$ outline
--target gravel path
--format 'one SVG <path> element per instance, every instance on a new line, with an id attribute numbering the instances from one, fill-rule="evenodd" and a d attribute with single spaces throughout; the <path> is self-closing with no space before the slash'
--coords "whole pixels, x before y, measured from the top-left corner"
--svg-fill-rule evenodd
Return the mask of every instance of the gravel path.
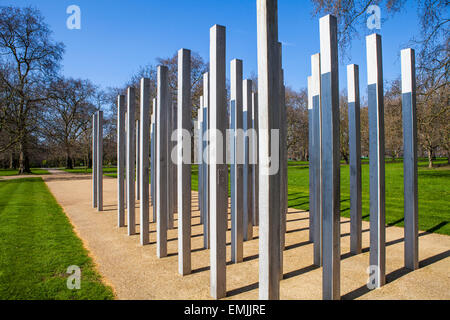
<path id="1" fill-rule="evenodd" d="M 178 274 L 177 239 L 177 229 L 168 230 L 168 258 L 157 259 L 155 243 L 156 239 L 155 223 L 150 223 L 150 244 L 143 247 L 139 244 L 139 235 L 127 236 L 126 228 L 117 228 L 116 179 L 104 179 L 104 211 L 99 213 L 91 207 L 91 184 L 90 175 L 79 175 L 56 172 L 52 174 L 43 177 L 51 191 L 70 219 L 76 231 L 89 251 L 105 281 L 113 287 L 119 299 L 210 299 L 209 288 L 209 250 L 202 250 L 202 227 L 199 223 L 199 214 L 196 207 L 197 195 L 193 193 L 192 265 L 193 273 L 184 277 Z M 341 295 L 346 299 L 450 299 L 450 236 L 420 232 L 419 244 L 421 269 L 408 273 L 403 267 L 403 228 L 389 226 L 386 231 L 387 275 L 388 283 L 380 289 L 369 291 L 366 287 L 367 275 L 366 270 L 369 264 L 369 222 L 363 222 L 363 253 L 353 257 L 349 253 L 349 219 L 341 218 Z M 293 209 L 289 209 L 284 260 L 284 278 L 281 282 L 281 299 L 321 299 L 322 277 L 322 270 L 313 266 L 312 244 L 308 242 L 308 213 Z M 258 299 L 258 239 L 244 243 L 244 263 L 227 265 L 227 299 Z M 230 244 L 230 231 L 227 231 L 227 261 L 230 261 L 231 251 Z M 139 213 L 138 208 L 136 212 L 137 223 L 139 223 Z M 258 227 L 253 234 L 258 237 Z"/>

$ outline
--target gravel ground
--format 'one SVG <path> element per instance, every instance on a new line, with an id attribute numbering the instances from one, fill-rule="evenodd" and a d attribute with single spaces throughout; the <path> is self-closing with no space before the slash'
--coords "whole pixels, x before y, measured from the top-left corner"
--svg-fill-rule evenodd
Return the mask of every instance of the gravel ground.
<path id="1" fill-rule="evenodd" d="M 183 277 L 178 274 L 177 239 L 177 220 L 175 215 L 175 229 L 168 231 L 168 257 L 161 259 L 156 258 L 156 226 L 152 222 L 150 226 L 150 244 L 145 246 L 139 245 L 139 235 L 127 236 L 126 228 L 117 228 L 116 179 L 104 179 L 104 211 L 99 213 L 92 207 L 90 175 L 82 176 L 64 173 L 52 172 L 52 175 L 42 176 L 51 191 L 73 224 L 75 229 L 93 258 L 106 283 L 113 287 L 118 299 L 211 299 L 209 292 L 209 250 L 202 249 L 203 238 L 197 206 L 197 195 L 193 192 L 192 245 L 192 274 Z M 386 265 L 387 283 L 383 288 L 370 291 L 366 286 L 368 275 L 366 271 L 369 264 L 369 222 L 363 222 L 363 253 L 356 256 L 349 255 L 349 219 L 341 218 L 341 295 L 345 299 L 450 299 L 450 236 L 420 232 L 419 243 L 420 269 L 413 272 L 407 272 L 403 267 L 403 228 L 395 227 L 387 227 L 386 232 Z M 308 241 L 308 213 L 290 208 L 287 220 L 286 249 L 284 253 L 284 278 L 281 282 L 280 299 L 322 299 L 322 269 L 313 266 L 313 246 Z M 254 227 L 255 239 L 244 243 L 244 262 L 237 264 L 231 264 L 230 229 L 227 233 L 227 299 L 258 299 L 258 228 Z M 136 220 L 139 225 L 139 209 L 136 209 Z"/>

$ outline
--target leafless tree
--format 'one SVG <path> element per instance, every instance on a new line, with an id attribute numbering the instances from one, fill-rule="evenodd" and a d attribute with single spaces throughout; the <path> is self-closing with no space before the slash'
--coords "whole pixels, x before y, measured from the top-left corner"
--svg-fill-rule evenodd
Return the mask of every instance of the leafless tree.
<path id="1" fill-rule="evenodd" d="M 39 11 L 30 7 L 25 8 L 7 7 L 1 6 L 0 11 L 0 86 L 2 90 L 2 100 L 0 118 L 2 122 L 0 129 L 8 131 L 12 138 L 8 144 L 0 146 L 0 150 L 6 150 L 17 144 L 19 156 L 19 174 L 30 172 L 29 163 L 29 143 L 36 129 L 46 101 L 46 85 L 48 81 L 57 71 L 64 49 L 63 44 L 51 40 L 51 33 Z"/>
<path id="2" fill-rule="evenodd" d="M 74 148 L 80 144 L 80 138 L 90 127 L 92 113 L 96 110 L 96 106 L 94 105 L 97 92 L 96 88 L 89 80 L 70 79 L 61 78 L 52 82 L 49 88 L 48 101 L 49 108 L 46 109 L 42 123 L 41 129 L 47 138 L 56 142 L 61 148 L 65 154 L 66 162 L 66 168 L 73 169 Z"/>

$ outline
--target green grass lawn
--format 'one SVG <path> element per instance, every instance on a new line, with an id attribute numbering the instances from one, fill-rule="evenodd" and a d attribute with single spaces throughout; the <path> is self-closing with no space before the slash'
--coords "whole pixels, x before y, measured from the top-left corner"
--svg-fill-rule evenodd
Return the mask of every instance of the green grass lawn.
<path id="1" fill-rule="evenodd" d="M 450 235 L 450 166 L 444 166 L 447 159 L 435 161 L 434 164 L 441 167 L 429 169 L 427 161 L 420 161 L 418 165 L 419 213 L 419 230 Z M 404 226 L 403 179 L 403 162 L 388 162 L 386 164 L 386 225 Z M 307 162 L 299 162 L 291 161 L 288 168 L 288 207 L 309 210 L 309 170 Z M 349 166 L 344 164 L 341 168 L 341 215 L 349 218 L 350 197 Z M 369 221 L 369 168 L 368 161 L 363 161 L 362 168 L 362 212 L 364 220 Z M 195 164 L 192 168 L 192 190 L 198 190 L 198 168 Z"/>
<path id="2" fill-rule="evenodd" d="M 18 170 L 16 169 L 0 169 L 0 176 L 13 176 L 18 174 Z M 50 173 L 46 170 L 38 168 L 32 168 L 31 170 L 33 175 L 41 175 L 48 174 Z"/>
<path id="3" fill-rule="evenodd" d="M 450 167 L 444 166 L 431 169 L 427 168 L 428 163 L 422 160 L 418 165 L 419 228 L 420 230 L 450 235 Z M 385 177 L 386 185 L 386 225 L 404 226 L 403 173 L 403 166 L 402 162 L 387 162 L 385 167 L 386 173 Z M 307 167 L 292 167 L 290 166 L 288 170 L 288 202 L 290 207 L 306 210 L 309 210 L 309 172 Z M 350 198 L 349 165 L 341 165 L 341 215 L 349 218 Z M 369 164 L 362 163 L 362 212 L 364 220 L 369 221 Z M 438 165 L 442 165 L 448 160 L 439 160 L 434 163 Z"/>
<path id="4" fill-rule="evenodd" d="M 80 239 L 76 236 L 68 219 L 40 177 L 0 181 L 0 300 L 13 299 L 114 299 L 112 289 L 101 282 L 100 275 L 95 271 L 93 263 L 87 252 L 84 248 Z M 78 265 L 81 269 L 81 290 L 69 290 L 66 284 L 68 276 L 67 268 L 72 265 Z"/>
<path id="5" fill-rule="evenodd" d="M 62 168 L 63 171 L 71 173 L 81 173 L 85 174 L 88 173 L 92 173 L 92 168 L 82 167 L 76 167 L 73 169 L 68 169 Z M 104 167 L 103 170 L 103 174 L 107 176 L 111 176 L 116 177 L 117 168 L 115 167 Z"/>
<path id="6" fill-rule="evenodd" d="M 433 162 L 437 168 L 429 169 L 426 159 L 421 159 L 418 164 L 419 204 L 419 226 L 420 230 L 450 235 L 450 166 L 445 166 L 447 159 L 439 159 Z M 403 165 L 401 159 L 394 162 L 387 160 L 386 165 L 386 223 L 390 225 L 403 226 L 404 211 L 403 194 Z M 308 162 L 302 161 L 290 161 L 288 169 L 288 205 L 293 208 L 309 210 L 309 173 Z M 341 214 L 349 218 L 350 198 L 349 166 L 342 162 L 341 169 Z M 366 158 L 362 163 L 362 207 L 364 220 L 369 220 L 369 165 Z M 198 191 L 198 165 L 192 165 L 192 189 Z M 117 177 L 117 173 L 105 173 L 109 176 Z"/>

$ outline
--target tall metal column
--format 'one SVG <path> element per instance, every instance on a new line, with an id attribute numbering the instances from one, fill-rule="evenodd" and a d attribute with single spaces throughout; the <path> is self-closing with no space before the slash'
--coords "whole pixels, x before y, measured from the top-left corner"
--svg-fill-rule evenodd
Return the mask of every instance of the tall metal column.
<path id="1" fill-rule="evenodd" d="M 309 241 L 314 242 L 314 216 L 317 209 L 314 201 L 316 197 L 315 190 L 316 182 L 314 173 L 314 169 L 316 165 L 314 155 L 315 151 L 314 138 L 314 125 L 313 96 L 313 91 L 312 76 L 308 76 L 307 81 L 308 103 L 308 143 L 309 165 Z"/>
<path id="2" fill-rule="evenodd" d="M 263 300 L 274 299 L 279 299 L 280 281 L 280 172 L 271 172 L 271 168 L 280 163 L 271 163 L 270 158 L 274 156 L 272 152 L 277 154 L 280 150 L 271 150 L 272 145 L 279 145 L 279 141 L 272 139 L 272 132 L 280 129 L 280 73 L 278 39 L 278 16 L 276 0 L 257 0 L 258 66 L 258 90 L 259 108 L 258 112 L 259 126 L 259 158 L 260 162 L 259 179 L 259 213 L 260 217 L 259 224 L 259 298 Z"/>
<path id="3" fill-rule="evenodd" d="M 177 195 L 178 195 L 178 267 L 180 275 L 186 275 L 191 273 L 191 167 L 190 163 L 191 159 L 191 145 L 190 141 L 191 121 L 191 51 L 186 49 L 182 49 L 178 51 L 178 78 L 177 101 L 178 105 L 177 112 L 178 128 L 177 154 L 178 162 L 177 167 L 179 180 L 177 185 L 178 189 Z M 183 137 L 183 131 L 189 132 L 189 137 Z M 189 139 L 189 141 L 182 141 L 185 139 Z"/>
<path id="4" fill-rule="evenodd" d="M 142 78 L 140 84 L 140 121 L 138 122 L 139 126 L 139 150 L 139 172 L 137 172 L 137 176 L 139 176 L 140 208 L 140 239 L 141 245 L 149 244 L 149 148 L 150 128 L 149 124 L 150 116 L 150 79 L 146 78 Z"/>
<path id="5" fill-rule="evenodd" d="M 253 239 L 252 208 L 252 168 L 250 165 L 250 138 L 252 127 L 251 114 L 252 116 L 252 81 L 247 79 L 243 81 L 243 90 L 242 121 L 245 140 L 244 141 L 244 154 L 243 177 L 243 237 L 245 241 L 251 240 Z"/>
<path id="6" fill-rule="evenodd" d="M 171 154 L 173 148 L 172 135 L 174 129 L 173 124 L 173 111 L 174 113 L 173 103 L 170 99 L 168 103 L 167 115 L 168 119 L 167 130 L 167 156 L 166 154 L 168 168 L 167 175 L 168 184 L 167 185 L 167 193 L 171 195 L 168 201 L 168 209 L 166 213 L 167 217 L 167 229 L 173 229 L 174 225 L 173 215 L 175 204 L 174 195 L 175 197 L 174 191 L 173 193 L 174 188 L 173 184 L 174 172 L 174 164 L 172 163 Z"/>
<path id="7" fill-rule="evenodd" d="M 340 118 L 339 107 L 339 89 L 337 35 L 337 22 L 336 17 L 330 15 L 320 18 L 321 86 L 322 120 L 322 168 L 323 172 L 322 181 L 323 238 L 323 299 L 340 299 L 340 159 L 339 122 Z"/>
<path id="8" fill-rule="evenodd" d="M 92 117 L 92 171 L 92 204 L 93 208 L 97 208 L 97 176 L 98 178 L 97 171 L 97 116 L 97 112 L 95 112 Z"/>
<path id="9" fill-rule="evenodd" d="M 139 176 L 140 168 L 140 155 L 139 157 L 140 149 L 140 121 L 138 118 L 135 123 L 135 129 L 136 131 L 135 136 L 136 148 L 135 146 L 136 156 L 136 184 L 136 200 L 140 200 L 140 174 Z M 139 111 L 140 110 L 136 111 L 139 112 Z"/>
<path id="10" fill-rule="evenodd" d="M 242 89 L 243 79 L 243 73 L 242 60 L 235 59 L 231 61 L 231 80 L 230 95 L 231 105 L 230 111 L 231 117 L 230 128 L 232 131 L 232 141 L 231 152 L 232 156 L 230 169 L 231 197 L 231 257 L 233 263 L 243 262 L 243 211 L 244 207 L 243 200 L 243 167 L 241 159 L 243 155 L 243 137 L 242 133 L 243 119 L 242 99 L 243 99 Z"/>
<path id="11" fill-rule="evenodd" d="M 225 160 L 226 150 L 224 139 L 227 127 L 226 84 L 226 68 L 225 64 L 226 52 L 226 41 L 225 26 L 214 25 L 210 30 L 210 130 L 211 128 L 209 153 L 210 159 L 210 240 L 210 265 L 211 287 L 211 294 L 216 300 L 226 296 L 226 238 L 228 203 L 228 168 Z"/>
<path id="12" fill-rule="evenodd" d="M 369 127 L 369 156 L 370 178 L 370 265 L 374 274 L 375 287 L 382 287 L 385 283 L 385 166 L 384 155 L 385 151 L 384 128 L 384 107 L 383 84 L 382 57 L 381 36 L 377 34 L 373 34 L 366 37 L 368 78 L 368 105 Z"/>
<path id="13" fill-rule="evenodd" d="M 154 142 L 155 144 L 154 137 L 154 120 L 155 108 L 153 103 L 152 114 L 151 113 L 150 127 L 150 183 L 150 203 L 153 207 L 154 199 L 153 187 L 154 185 L 154 166 L 153 168 L 154 162 Z"/>
<path id="14" fill-rule="evenodd" d="M 152 171 L 153 169 L 152 176 L 151 184 L 152 192 L 152 200 L 153 218 L 153 222 L 156 222 L 156 189 L 158 184 L 157 181 L 156 171 L 158 159 L 157 158 L 157 129 L 158 125 L 156 121 L 157 119 L 157 107 L 156 98 L 154 98 L 153 101 L 152 125 L 152 146 L 151 144 L 152 150 Z"/>
<path id="15" fill-rule="evenodd" d="M 124 197 L 125 195 L 124 188 L 125 180 L 124 182 L 125 170 L 125 154 L 126 150 L 125 133 L 125 112 L 126 114 L 125 95 L 119 95 L 117 102 L 118 107 L 117 116 L 117 179 L 118 187 L 117 185 L 118 197 L 118 227 L 125 227 L 125 208 Z"/>
<path id="16" fill-rule="evenodd" d="M 127 162 L 127 171 L 126 175 L 127 185 L 127 217 L 128 235 L 135 235 L 135 154 L 135 122 L 135 87 L 129 87 L 127 93 Z"/>
<path id="17" fill-rule="evenodd" d="M 200 212 L 200 223 L 204 225 L 204 210 L 202 209 L 203 201 L 203 188 L 204 190 L 203 183 L 203 138 L 202 134 L 203 118 L 203 96 L 200 96 L 199 106 L 197 119 L 197 153 L 198 175 L 198 209 Z"/>
<path id="18" fill-rule="evenodd" d="M 253 216 L 253 225 L 258 227 L 259 223 L 259 165 L 258 152 L 259 138 L 257 133 L 259 128 L 258 121 L 258 95 L 255 91 L 252 94 L 252 126 L 254 130 L 254 134 L 255 136 L 253 140 L 252 149 L 253 156 L 254 162 L 253 169 L 252 173 L 253 173 L 252 181 L 253 187 L 253 204 L 252 208 Z"/>
<path id="19" fill-rule="evenodd" d="M 279 157 L 280 161 L 280 217 L 280 223 L 281 227 L 280 232 L 281 239 L 280 240 L 280 279 L 283 279 L 284 269 L 283 256 L 285 245 L 285 237 L 287 225 L 287 154 L 287 142 L 286 117 L 285 98 L 284 75 L 284 71 L 282 67 L 282 45 L 280 41 L 278 44 L 279 54 L 278 59 L 279 57 L 280 78 L 280 119 L 280 153 Z"/>
<path id="20" fill-rule="evenodd" d="M 97 211 L 103 211 L 103 111 L 98 111 L 97 122 Z"/>
<path id="21" fill-rule="evenodd" d="M 314 210 L 313 215 L 313 230 L 314 252 L 314 264 L 318 266 L 322 266 L 323 246 L 323 221 L 322 198 L 323 191 L 322 190 L 322 115 L 321 92 L 321 81 L 320 52 L 311 56 L 311 65 L 312 75 L 311 79 L 312 89 L 312 100 L 313 116 L 312 121 L 313 133 L 313 159 L 314 163 L 313 170 L 314 179 L 313 194 L 313 206 Z"/>
<path id="22" fill-rule="evenodd" d="M 168 159 L 168 124 L 169 120 L 168 115 L 169 103 L 171 103 L 169 97 L 168 68 L 165 66 L 158 66 L 157 73 L 157 99 L 156 142 L 156 188 L 157 238 L 157 257 L 160 258 L 167 256 L 167 227 L 169 206 L 168 183 L 168 163 L 171 159 Z"/>
<path id="23" fill-rule="evenodd" d="M 203 121 L 202 125 L 203 147 L 203 171 L 202 175 L 203 179 L 203 203 L 202 210 L 204 211 L 203 216 L 204 221 L 203 226 L 203 230 L 204 248 L 206 249 L 210 248 L 210 189 L 209 191 L 210 181 L 209 177 L 210 173 L 209 148 L 210 144 L 209 141 L 210 137 L 209 133 L 210 123 L 210 94 L 209 96 L 210 89 L 209 74 L 208 72 L 203 75 L 203 96 L 204 100 L 203 105 Z"/>
<path id="24" fill-rule="evenodd" d="M 362 244 L 362 206 L 361 183 L 361 150 L 360 117 L 360 104 L 359 81 L 359 69 L 358 65 L 347 65 L 348 110 L 349 140 L 350 166 L 350 252 L 354 254 L 361 254 Z"/>
<path id="25" fill-rule="evenodd" d="M 405 267 L 411 270 L 415 270 L 419 267 L 418 250 L 418 209 L 417 154 L 417 130 L 416 107 L 416 96 L 415 53 L 413 49 L 406 49 L 401 51 L 402 85 L 402 110 L 403 128 L 404 150 L 404 199 L 405 231 L 404 253 Z"/>
<path id="26" fill-rule="evenodd" d="M 176 162 L 172 160 L 174 151 L 176 144 L 176 138 L 175 131 L 177 127 L 177 105 L 173 102 L 171 102 L 171 111 L 170 130 L 168 134 L 169 142 L 170 149 L 168 151 L 168 155 L 170 170 L 170 188 L 169 193 L 173 197 L 169 203 L 170 207 L 169 216 L 169 229 L 174 229 L 174 216 L 177 211 L 178 204 L 178 197 L 177 195 L 178 191 L 177 187 L 178 183 L 177 175 L 177 167 Z M 174 154 L 175 159 L 177 154 Z"/>

